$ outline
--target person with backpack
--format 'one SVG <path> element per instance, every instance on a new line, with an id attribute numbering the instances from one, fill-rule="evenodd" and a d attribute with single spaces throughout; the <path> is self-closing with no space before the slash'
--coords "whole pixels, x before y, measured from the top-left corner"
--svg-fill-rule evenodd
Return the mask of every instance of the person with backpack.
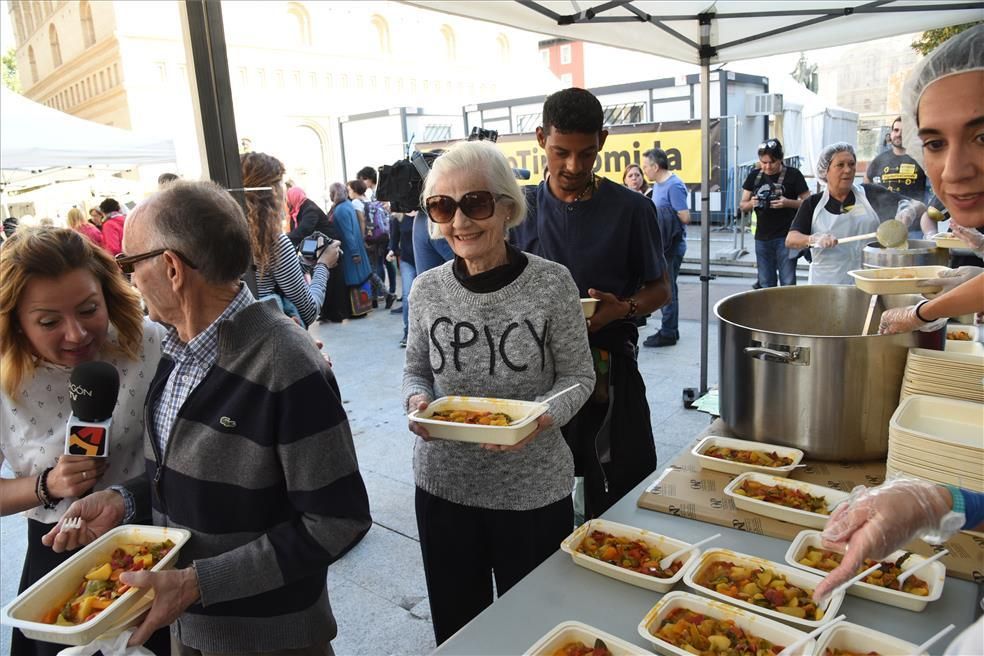
<path id="1" fill-rule="evenodd" d="M 378 297 L 384 294 L 382 280 L 387 274 L 389 278 L 388 291 L 385 292 L 385 307 L 390 310 L 395 300 L 395 282 L 396 274 L 395 265 L 391 262 L 386 262 L 384 258 L 389 240 L 389 215 L 380 201 L 365 198 L 366 186 L 361 180 L 356 179 L 347 183 L 348 196 L 358 217 L 372 271 L 379 284 L 373 279 L 374 292 L 373 307 L 378 307 Z"/>

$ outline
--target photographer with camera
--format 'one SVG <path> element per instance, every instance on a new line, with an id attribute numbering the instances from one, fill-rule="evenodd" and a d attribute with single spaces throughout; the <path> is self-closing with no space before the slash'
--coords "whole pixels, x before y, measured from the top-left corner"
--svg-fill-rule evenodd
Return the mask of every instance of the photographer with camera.
<path id="1" fill-rule="evenodd" d="M 778 139 L 769 139 L 758 147 L 759 169 L 750 171 L 742 186 L 743 192 L 739 207 L 742 212 L 754 211 L 756 215 L 755 246 L 759 288 L 775 287 L 779 284 L 787 286 L 796 284 L 796 257 L 791 257 L 785 242 L 791 224 L 803 200 L 809 197 L 809 189 L 800 170 L 783 164 L 783 147 Z"/>

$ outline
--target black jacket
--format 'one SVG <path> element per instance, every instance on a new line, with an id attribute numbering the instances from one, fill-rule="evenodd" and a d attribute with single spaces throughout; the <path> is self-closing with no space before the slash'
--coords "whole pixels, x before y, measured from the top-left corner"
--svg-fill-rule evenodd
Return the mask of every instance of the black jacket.
<path id="1" fill-rule="evenodd" d="M 314 201 L 307 199 L 302 203 L 297 216 L 297 222 L 296 227 L 286 234 L 295 247 L 299 246 L 302 240 L 313 232 L 318 231 L 330 236 L 329 231 L 330 230 L 328 217 Z"/>

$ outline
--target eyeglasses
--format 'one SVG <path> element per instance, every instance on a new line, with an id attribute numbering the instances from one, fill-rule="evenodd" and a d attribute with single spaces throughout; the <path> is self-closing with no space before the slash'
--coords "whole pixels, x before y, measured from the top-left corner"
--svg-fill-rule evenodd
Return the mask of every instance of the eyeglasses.
<path id="1" fill-rule="evenodd" d="M 156 257 L 161 255 L 167 251 L 171 251 L 188 266 L 193 269 L 197 269 L 197 266 L 193 263 L 185 256 L 177 250 L 168 248 L 160 248 L 140 254 L 129 256 L 122 253 L 116 256 L 116 261 L 124 274 L 129 275 L 133 274 L 134 270 L 134 265 L 138 262 Z"/>
<path id="2" fill-rule="evenodd" d="M 465 194 L 457 201 L 450 196 L 442 195 L 429 196 L 425 201 L 425 208 L 431 220 L 437 223 L 449 223 L 453 221 L 456 211 L 460 208 L 463 214 L 472 220 L 485 220 L 493 216 L 495 209 L 496 196 L 488 191 L 473 191 Z"/>

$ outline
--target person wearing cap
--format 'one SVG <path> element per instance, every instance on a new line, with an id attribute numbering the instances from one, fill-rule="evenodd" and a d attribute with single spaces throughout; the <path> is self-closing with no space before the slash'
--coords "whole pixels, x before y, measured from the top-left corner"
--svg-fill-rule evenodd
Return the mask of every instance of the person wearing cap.
<path id="1" fill-rule="evenodd" d="M 755 235 L 755 248 L 759 288 L 775 287 L 778 283 L 787 286 L 796 284 L 796 258 L 790 256 L 785 240 L 797 209 L 810 194 L 805 178 L 799 170 L 784 164 L 782 143 L 777 139 L 769 139 L 758 147 L 759 168 L 750 172 L 743 184 L 743 192 L 739 207 L 744 212 L 755 211 L 757 219 Z"/>
<path id="2" fill-rule="evenodd" d="M 984 255 L 984 243 L 976 229 L 984 227 L 984 93 L 984 26 L 978 25 L 949 40 L 921 62 L 908 79 L 903 94 L 903 126 L 915 126 L 914 130 L 904 132 L 903 137 L 909 151 L 921 161 L 937 196 L 950 213 L 952 230 L 972 248 Z M 887 334 L 934 329 L 948 317 L 984 311 L 984 278 L 979 267 L 966 266 L 942 272 L 939 279 L 929 282 L 943 287 L 943 293 L 912 306 L 892 309 L 882 314 L 880 332 Z"/>
<path id="3" fill-rule="evenodd" d="M 876 185 L 854 183 L 856 172 L 856 156 L 853 146 L 843 141 L 828 146 L 821 152 L 816 168 L 817 177 L 828 185 L 822 193 L 814 194 L 803 201 L 793 221 L 786 239 L 786 247 L 798 250 L 810 247 L 812 256 L 808 284 L 853 284 L 848 271 L 862 269 L 862 256 L 865 240 L 840 245 L 839 240 L 851 236 L 876 232 L 880 221 L 895 218 L 909 226 L 918 221 L 926 209 L 924 204 Z"/>

